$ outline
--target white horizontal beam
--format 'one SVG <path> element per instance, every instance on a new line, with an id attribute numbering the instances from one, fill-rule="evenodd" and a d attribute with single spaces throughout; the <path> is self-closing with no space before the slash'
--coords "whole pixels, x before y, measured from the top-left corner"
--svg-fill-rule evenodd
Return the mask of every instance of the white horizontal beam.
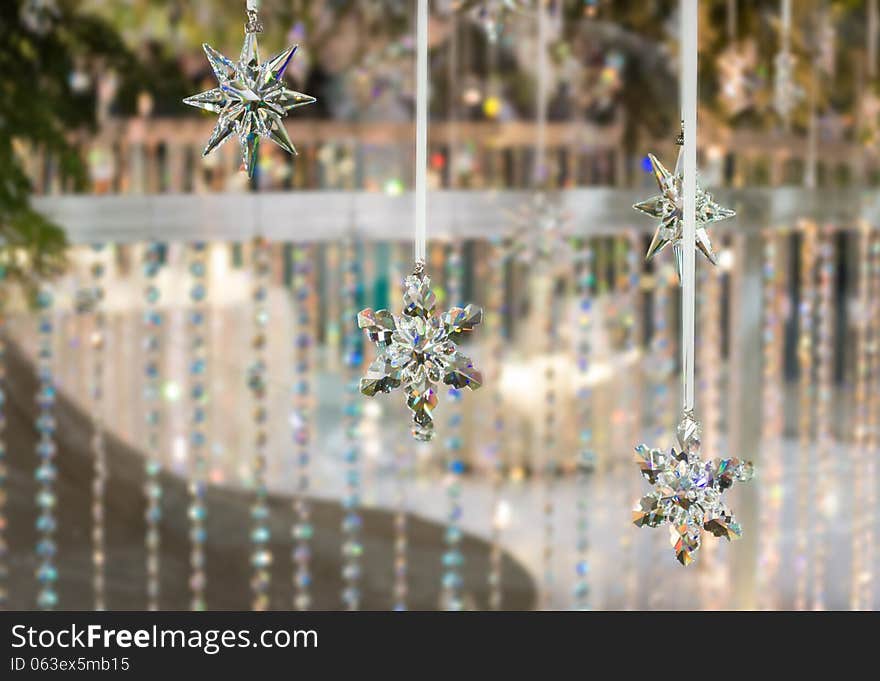
<path id="1" fill-rule="evenodd" d="M 71 243 L 122 243 L 156 239 L 162 241 L 245 241 L 259 233 L 275 241 L 331 241 L 355 232 L 364 239 L 409 241 L 413 234 L 411 193 L 393 197 L 379 193 L 328 191 L 299 191 L 282 193 L 121 195 L 107 196 L 67 195 L 37 198 L 33 204 L 42 213 L 65 228 Z M 813 192 L 798 188 L 714 192 L 715 200 L 738 211 L 736 219 L 713 225 L 713 232 L 792 226 L 801 217 L 845 226 L 860 218 L 880 225 L 880 193 L 851 191 Z M 437 191 L 429 193 L 429 238 L 452 236 L 475 238 L 503 235 L 511 229 L 510 213 L 529 199 L 528 191 Z M 630 205 L 651 195 L 652 189 L 626 190 L 592 188 L 563 191 L 560 196 L 570 216 L 571 234 L 610 234 L 626 229 L 650 231 L 654 226 L 651 220 L 634 212 Z"/>

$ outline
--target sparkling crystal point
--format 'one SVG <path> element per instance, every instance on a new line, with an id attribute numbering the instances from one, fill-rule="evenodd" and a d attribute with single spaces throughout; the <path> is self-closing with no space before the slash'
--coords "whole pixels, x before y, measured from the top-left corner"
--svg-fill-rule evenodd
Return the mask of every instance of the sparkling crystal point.
<path id="1" fill-rule="evenodd" d="M 222 88 L 214 88 L 204 92 L 194 95 L 183 100 L 188 105 L 215 113 L 219 113 L 226 106 L 228 99 Z"/>
<path id="2" fill-rule="evenodd" d="M 233 79 L 236 74 L 236 67 L 234 63 L 207 43 L 203 43 L 202 47 L 218 81 L 221 85 L 226 82 Z"/>
<path id="3" fill-rule="evenodd" d="M 694 454 L 699 455 L 701 443 L 701 426 L 695 419 L 692 413 L 689 412 L 684 414 L 676 429 L 676 437 L 682 451 L 688 454 Z"/>
<path id="4" fill-rule="evenodd" d="M 263 81 L 265 85 L 270 85 L 281 80 L 298 47 L 299 46 L 295 45 L 287 48 L 276 55 L 267 61 L 262 74 Z"/>
<path id="5" fill-rule="evenodd" d="M 417 317 L 426 318 L 434 314 L 436 306 L 436 297 L 430 287 L 430 279 L 426 276 L 411 275 L 405 279 L 404 302 L 404 314 L 413 317 Z"/>
<path id="6" fill-rule="evenodd" d="M 700 548 L 700 534 L 691 532 L 685 524 L 681 526 L 670 526 L 670 537 L 671 543 L 675 551 L 676 559 L 684 566 L 690 565 L 694 559 L 694 553 Z"/>

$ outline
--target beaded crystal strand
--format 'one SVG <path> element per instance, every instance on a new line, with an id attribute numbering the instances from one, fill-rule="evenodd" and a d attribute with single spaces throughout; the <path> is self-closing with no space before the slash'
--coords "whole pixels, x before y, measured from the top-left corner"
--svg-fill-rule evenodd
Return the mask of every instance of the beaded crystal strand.
<path id="1" fill-rule="evenodd" d="M 799 396 L 798 423 L 799 449 L 802 458 L 796 478 L 797 494 L 797 519 L 795 535 L 795 547 L 796 559 L 794 579 L 795 610 L 805 610 L 808 602 L 808 591 L 810 503 L 811 482 L 809 473 L 814 465 L 812 453 L 815 403 L 814 385 L 813 336 L 814 332 L 815 300 L 816 227 L 811 223 L 803 223 L 802 228 L 800 294 L 798 317 L 798 335 Z"/>
<path id="2" fill-rule="evenodd" d="M 53 610 L 58 604 L 59 600 L 56 588 L 58 573 L 55 564 L 56 546 L 55 535 L 57 525 L 55 513 L 56 501 L 55 481 L 57 474 L 55 465 L 56 451 L 55 435 L 56 423 L 54 415 L 56 392 L 53 374 L 53 344 L 54 336 L 53 313 L 53 297 L 49 288 L 45 287 L 39 291 L 37 299 L 38 315 L 38 348 L 37 371 L 38 387 L 36 399 L 39 411 L 37 422 L 39 437 L 36 448 L 39 464 L 36 471 L 38 486 L 36 501 L 39 512 L 37 520 L 38 541 L 36 551 L 39 562 L 36 575 L 40 586 L 37 598 L 37 606 L 42 610 Z"/>
<path id="3" fill-rule="evenodd" d="M 461 500 L 462 488 L 461 481 L 465 464 L 461 457 L 463 446 L 463 441 L 461 433 L 463 415 L 461 405 L 461 390 L 454 386 L 449 386 L 447 395 L 452 405 L 448 418 L 448 433 L 445 440 L 446 460 L 446 477 L 445 482 L 448 507 L 447 527 L 445 533 L 446 550 L 442 557 L 443 574 L 442 579 L 442 609 L 456 611 L 464 608 L 461 591 L 463 586 L 461 570 L 465 560 L 460 548 L 462 532 L 460 525 L 463 510 Z M 463 265 L 460 243 L 452 246 L 447 259 L 447 292 L 450 303 L 458 304 L 463 297 L 462 284 Z"/>
<path id="4" fill-rule="evenodd" d="M 6 514 L 8 469 L 6 459 L 6 442 L 5 437 L 6 415 L 5 405 L 7 396 L 6 387 L 6 292 L 4 288 L 4 275 L 0 270 L 0 611 L 5 610 L 8 602 L 8 580 L 9 576 L 8 555 L 8 547 L 5 534 L 7 521 Z"/>
<path id="5" fill-rule="evenodd" d="M 310 563 L 311 554 L 310 543 L 314 533 L 308 496 L 309 488 L 309 475 L 314 423 L 313 415 L 314 401 L 312 394 L 313 366 L 315 292 L 312 265 L 314 249 L 311 245 L 296 246 L 293 255 L 293 286 L 296 320 L 293 363 L 294 385 L 293 395 L 292 428 L 297 476 L 295 495 L 293 503 L 296 521 L 292 530 L 294 543 L 293 557 L 294 608 L 301 611 L 309 610 L 312 601 L 310 593 L 311 578 Z"/>
<path id="6" fill-rule="evenodd" d="M 147 453 L 145 464 L 144 492 L 147 502 L 145 513 L 146 528 L 145 545 L 147 554 L 146 565 L 147 608 L 151 611 L 159 610 L 160 588 L 160 525 L 162 513 L 161 506 L 161 415 L 160 386 L 161 374 L 160 365 L 162 314 L 158 307 L 160 292 L 156 279 L 161 265 L 163 246 L 155 241 L 147 245 L 144 256 L 143 271 L 146 282 L 144 297 L 146 307 L 143 320 L 144 378 L 144 411 Z"/>
<path id="7" fill-rule="evenodd" d="M 361 518 L 360 513 L 360 435 L 361 405 L 358 395 L 358 381 L 363 358 L 362 336 L 356 324 L 360 282 L 360 274 L 356 245 L 348 239 L 343 247 L 343 305 L 342 316 L 344 327 L 344 354 L 346 398 L 343 407 L 345 482 L 346 486 L 343 502 L 344 515 L 342 527 L 343 535 L 342 555 L 343 559 L 342 576 L 344 584 L 341 596 L 344 607 L 348 610 L 359 610 L 361 597 L 359 587 L 361 572 L 361 558 L 363 549 L 360 537 Z"/>
<path id="8" fill-rule="evenodd" d="M 785 469 L 782 453 L 782 439 L 784 431 L 784 409 L 782 389 L 783 377 L 786 280 L 784 276 L 786 261 L 781 247 L 788 237 L 771 229 L 764 232 L 764 264 L 762 276 L 763 331 L 762 408 L 762 462 L 764 484 L 760 488 L 760 525 L 762 529 L 758 564 L 759 594 L 758 607 L 763 610 L 775 610 L 778 606 L 778 581 L 781 565 L 781 526 L 784 495 L 782 485 Z"/>
<path id="9" fill-rule="evenodd" d="M 191 414 L 189 448 L 190 452 L 189 511 L 191 552 L 190 557 L 190 575 L 191 609 L 198 611 L 206 609 L 205 591 L 206 587 L 206 561 L 205 550 L 207 509 L 205 501 L 207 484 L 206 479 L 207 457 L 205 453 L 207 438 L 207 360 L 205 326 L 207 288 L 206 284 L 207 266 L 207 249 L 204 243 L 198 242 L 191 245 L 189 268 L 191 281 L 189 318 L 190 338 L 190 360 L 189 371 Z"/>
<path id="10" fill-rule="evenodd" d="M 253 594 L 252 609 L 258 611 L 267 610 L 270 604 L 271 570 L 273 556 L 270 546 L 271 535 L 269 521 L 268 490 L 266 477 L 268 440 L 266 334 L 269 320 L 268 289 L 270 269 L 271 248 L 265 239 L 258 237 L 253 244 L 254 287 L 253 292 L 254 335 L 252 340 L 253 360 L 248 373 L 248 383 L 253 395 L 255 428 L 252 467 L 252 481 L 254 493 L 254 500 L 251 511 L 253 524 L 251 534 L 252 551 L 251 556 L 252 578 L 251 586 Z"/>
<path id="11" fill-rule="evenodd" d="M 107 462 L 103 412 L 104 353 L 106 340 L 106 316 L 103 308 L 104 298 L 103 278 L 105 267 L 102 256 L 103 246 L 99 244 L 94 247 L 95 259 L 91 266 L 92 282 L 92 308 L 93 326 L 90 341 L 92 352 L 91 382 L 92 414 L 92 436 L 91 445 L 93 461 L 92 498 L 92 553 L 94 608 L 97 612 L 106 608 L 105 582 L 105 497 L 107 477 Z"/>
<path id="12" fill-rule="evenodd" d="M 591 506 L 589 496 L 589 479 L 595 465 L 595 456 L 593 452 L 592 415 L 592 391 L 588 382 L 591 356 L 591 336 L 593 320 L 592 303 L 593 269 L 593 254 L 589 239 L 584 239 L 578 251 L 576 277 L 578 296 L 578 308 L 576 316 L 576 347 L 579 384 L 577 390 L 577 416 L 579 427 L 578 450 L 576 463 L 577 477 L 576 524 L 576 545 L 575 584 L 573 596 L 575 610 L 586 610 L 590 609 L 589 519 Z"/>
<path id="13" fill-rule="evenodd" d="M 827 515 L 834 492 L 831 482 L 837 474 L 832 457 L 833 448 L 832 412 L 833 408 L 834 314 L 834 233 L 829 229 L 822 234 L 819 244 L 815 357 L 816 355 L 816 427 L 815 434 L 816 452 L 814 457 L 817 475 L 815 486 L 816 511 L 811 532 L 812 545 L 810 562 L 813 569 L 811 588 L 811 609 L 824 611 L 826 591 L 829 531 Z"/>
<path id="14" fill-rule="evenodd" d="M 489 280 L 487 322 L 488 328 L 493 390 L 488 431 L 490 440 L 487 444 L 487 456 L 491 479 L 491 512 L 490 564 L 487 578 L 489 593 L 488 604 L 490 610 L 500 610 L 502 606 L 503 590 L 503 559 L 502 532 L 504 528 L 504 501 L 502 497 L 505 475 L 505 423 L 504 394 L 501 378 L 504 354 L 508 339 L 505 327 L 505 278 L 510 249 L 508 244 L 502 239 L 492 244 L 488 258 Z"/>

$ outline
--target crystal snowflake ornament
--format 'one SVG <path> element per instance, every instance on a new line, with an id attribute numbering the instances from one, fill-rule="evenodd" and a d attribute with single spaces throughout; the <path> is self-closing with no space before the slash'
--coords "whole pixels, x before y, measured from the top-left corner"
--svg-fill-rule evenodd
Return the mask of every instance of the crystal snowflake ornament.
<path id="1" fill-rule="evenodd" d="M 522 9 L 520 0 L 453 0 L 452 9 L 469 13 L 483 30 L 489 42 L 493 43 L 497 41 L 503 30 L 504 24 L 508 14 Z"/>
<path id="2" fill-rule="evenodd" d="M 654 488 L 634 507 L 632 518 L 636 527 L 668 525 L 672 544 L 677 560 L 685 567 L 690 564 L 700 546 L 702 530 L 730 540 L 739 538 L 742 531 L 733 514 L 722 501 L 722 494 L 736 482 L 749 481 L 753 476 L 753 463 L 733 458 L 704 461 L 700 455 L 700 429 L 696 421 L 686 415 L 677 429 L 677 438 L 681 447 L 681 452 L 672 447 L 668 453 L 642 444 L 636 447 L 635 460 L 642 474 Z"/>
<path id="3" fill-rule="evenodd" d="M 752 40 L 748 40 L 730 45 L 722 51 L 717 60 L 719 95 L 729 115 L 736 116 L 754 105 L 754 96 L 758 83 L 754 73 L 757 66 L 758 56 L 756 43 Z"/>
<path id="4" fill-rule="evenodd" d="M 511 212 L 510 216 L 514 223 L 514 230 L 510 254 L 516 259 L 525 264 L 541 267 L 552 266 L 559 266 L 571 259 L 572 251 L 566 234 L 570 216 L 557 197 L 550 197 L 543 193 L 537 193 L 531 197 L 516 210 Z"/>
<path id="5" fill-rule="evenodd" d="M 453 307 L 439 317 L 436 313 L 436 297 L 431 289 L 429 277 L 418 270 L 404 280 L 404 313 L 398 317 L 387 310 L 364 309 L 358 315 L 358 325 L 376 345 L 379 351 L 377 357 L 360 381 L 360 391 L 367 396 L 390 392 L 399 386 L 406 392 L 408 408 L 412 411 L 412 435 L 416 440 L 429 441 L 434 437 L 433 411 L 437 404 L 437 383 L 441 382 L 459 389 L 466 387 L 474 390 L 482 386 L 482 376 L 470 359 L 455 347 L 464 334 L 469 332 L 482 321 L 482 309 L 470 304 L 463 308 Z"/>
<path id="6" fill-rule="evenodd" d="M 206 43 L 203 48 L 220 86 L 182 100 L 185 104 L 219 114 L 219 118 L 203 152 L 204 157 L 235 134 L 241 147 L 243 164 L 249 177 L 253 177 L 260 139 L 268 139 L 295 156 L 296 150 L 282 122 L 289 110 L 316 102 L 315 98 L 285 87 L 283 76 L 298 46 L 291 46 L 265 62 L 260 61 L 256 34 L 262 29 L 256 21 L 249 21 L 239 61 L 233 62 Z"/>
<path id="7" fill-rule="evenodd" d="M 792 115 L 804 96 L 804 91 L 795 80 L 796 58 L 790 51 L 782 50 L 774 58 L 774 78 L 773 107 L 784 123 L 788 124 Z"/>
<path id="8" fill-rule="evenodd" d="M 642 202 L 633 205 L 633 209 L 660 220 L 646 255 L 648 261 L 665 248 L 668 244 L 672 244 L 675 253 L 677 270 L 680 278 L 682 269 L 683 211 L 684 194 L 683 190 L 682 147 L 680 147 L 674 171 L 670 172 L 653 154 L 648 154 L 653 174 L 660 190 L 660 194 Z M 697 185 L 696 208 L 696 246 L 712 264 L 717 264 L 717 259 L 713 250 L 705 225 L 735 216 L 735 211 L 722 207 L 713 201 L 712 196 Z"/>

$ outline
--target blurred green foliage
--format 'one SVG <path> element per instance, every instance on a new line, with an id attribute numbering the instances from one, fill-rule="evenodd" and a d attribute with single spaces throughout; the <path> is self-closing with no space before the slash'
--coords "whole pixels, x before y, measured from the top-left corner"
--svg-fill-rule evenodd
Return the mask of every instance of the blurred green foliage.
<path id="1" fill-rule="evenodd" d="M 81 86 L 74 74 L 110 70 L 119 74 L 122 84 L 149 81 L 149 75 L 124 43 L 117 30 L 105 20 L 83 10 L 82 3 L 74 0 L 5 0 L 0 5 L 0 269 L 6 280 L 21 284 L 31 295 L 42 278 L 57 274 L 64 268 L 66 240 L 62 230 L 33 209 L 30 199 L 33 188 L 24 167 L 29 156 L 41 155 L 51 163 L 53 174 L 66 190 L 81 191 L 87 187 L 88 177 L 84 161 L 76 146 L 76 135 L 95 129 L 96 105 L 94 88 Z"/>

